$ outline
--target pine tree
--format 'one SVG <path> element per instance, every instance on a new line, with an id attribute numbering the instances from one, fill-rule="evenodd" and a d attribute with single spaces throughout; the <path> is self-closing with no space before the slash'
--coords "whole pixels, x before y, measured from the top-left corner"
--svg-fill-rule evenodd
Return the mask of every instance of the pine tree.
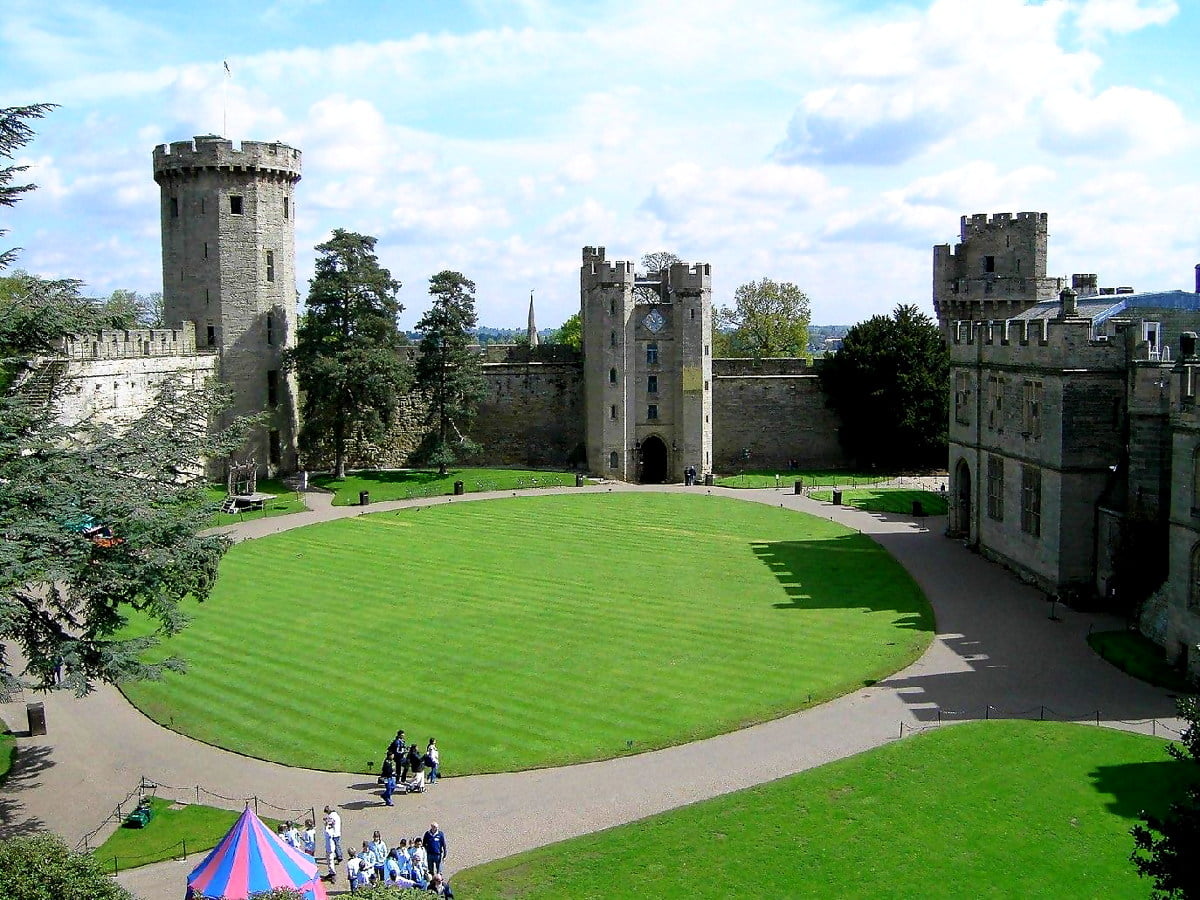
<path id="1" fill-rule="evenodd" d="M 417 387 L 428 399 L 427 423 L 433 431 L 422 452 L 425 462 L 438 465 L 441 475 L 464 453 L 476 452 L 479 448 L 467 435 L 478 404 L 485 392 L 478 355 L 470 350 L 473 330 L 477 324 L 474 294 L 476 285 L 459 272 L 443 271 L 431 278 L 429 292 L 433 299 L 432 305 L 415 327 L 422 335 L 415 370 Z"/>
<path id="2" fill-rule="evenodd" d="M 307 301 L 307 307 L 298 330 L 297 346 L 288 354 L 286 364 L 296 372 L 304 398 L 300 447 L 311 459 L 324 451 L 327 441 L 332 443 L 335 476 L 344 478 L 349 440 L 355 435 L 369 441 L 381 438 L 390 427 L 398 401 L 408 387 L 409 371 L 401 350 L 406 341 L 396 322 L 404 307 L 396 300 L 400 285 L 375 256 L 375 238 L 336 228 L 330 240 L 316 247 L 319 254 Z"/>

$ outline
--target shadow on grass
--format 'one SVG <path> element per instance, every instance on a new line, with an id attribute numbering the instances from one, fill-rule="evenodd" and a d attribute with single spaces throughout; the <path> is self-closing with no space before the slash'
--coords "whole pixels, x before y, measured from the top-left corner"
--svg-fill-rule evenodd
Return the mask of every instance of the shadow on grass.
<path id="1" fill-rule="evenodd" d="M 1170 804 L 1181 798 L 1186 787 L 1200 782 L 1200 768 L 1190 762 L 1168 759 L 1164 749 L 1162 762 L 1136 763 L 1097 767 L 1089 775 L 1096 790 L 1113 798 L 1105 805 L 1109 812 L 1130 820 L 1137 820 L 1143 810 L 1154 815 L 1164 815 Z"/>
<path id="2" fill-rule="evenodd" d="M 25 808 L 20 799 L 21 792 L 38 788 L 40 784 L 40 775 L 55 764 L 52 758 L 52 748 L 45 745 L 26 745 L 19 748 L 12 767 L 3 783 L 3 794 L 0 798 L 0 840 L 45 831 L 47 826 L 41 819 L 23 814 Z"/>
<path id="3" fill-rule="evenodd" d="M 933 615 L 917 587 L 909 582 L 904 590 L 886 590 L 878 578 L 885 566 L 906 583 L 909 578 L 878 545 L 865 536 L 851 534 L 823 540 L 759 542 L 751 543 L 752 551 L 770 570 L 783 587 L 790 600 L 774 604 L 775 608 L 785 610 L 840 609 L 862 609 L 873 612 L 895 612 L 897 627 L 921 631 L 932 631 L 934 627 Z"/>

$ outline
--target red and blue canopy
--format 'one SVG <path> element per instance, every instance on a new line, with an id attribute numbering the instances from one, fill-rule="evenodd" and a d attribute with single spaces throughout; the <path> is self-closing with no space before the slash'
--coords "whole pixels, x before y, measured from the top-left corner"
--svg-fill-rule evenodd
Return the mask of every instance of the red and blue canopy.
<path id="1" fill-rule="evenodd" d="M 189 876 L 187 883 L 187 898 L 224 898 L 228 900 L 240 900 L 258 892 L 264 892 L 280 887 L 296 888 L 310 900 L 325 900 L 326 895 L 314 858 L 289 846 L 275 834 L 247 807 L 229 832 Z"/>

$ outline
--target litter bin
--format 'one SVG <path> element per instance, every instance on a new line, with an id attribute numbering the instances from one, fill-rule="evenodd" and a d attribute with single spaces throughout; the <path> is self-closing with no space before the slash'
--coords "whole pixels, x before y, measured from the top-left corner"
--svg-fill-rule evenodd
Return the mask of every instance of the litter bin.
<path id="1" fill-rule="evenodd" d="M 581 473 L 577 473 L 575 477 L 575 484 L 577 487 L 581 487 L 585 485 L 585 476 Z"/>
<path id="2" fill-rule="evenodd" d="M 704 485 L 710 487 L 714 485 L 714 475 L 711 473 L 706 473 L 704 476 Z"/>
<path id="3" fill-rule="evenodd" d="M 803 480 L 797 480 L 794 484 L 794 492 L 797 496 L 803 494 Z"/>
<path id="4" fill-rule="evenodd" d="M 40 702 L 31 702 L 26 704 L 27 710 L 28 729 L 31 736 L 42 735 L 46 735 L 47 731 L 44 703 Z"/>
<path id="5" fill-rule="evenodd" d="M 915 517 L 924 517 L 925 514 L 922 501 L 918 500 L 912 500 L 912 515 Z"/>
<path id="6" fill-rule="evenodd" d="M 360 491 L 359 496 L 359 506 L 365 506 L 369 504 L 370 500 L 369 491 Z"/>
<path id="7" fill-rule="evenodd" d="M 454 495 L 461 495 L 465 494 L 465 486 L 463 481 L 454 481 L 454 489 L 453 491 Z"/>
<path id="8" fill-rule="evenodd" d="M 842 505 L 842 491 L 838 490 L 834 490 L 832 493 L 832 505 Z"/>

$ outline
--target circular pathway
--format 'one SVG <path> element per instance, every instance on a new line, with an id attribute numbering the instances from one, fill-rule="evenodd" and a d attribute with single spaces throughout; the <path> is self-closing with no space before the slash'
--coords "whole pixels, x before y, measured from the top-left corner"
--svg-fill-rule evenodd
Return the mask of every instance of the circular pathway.
<path id="1" fill-rule="evenodd" d="M 1051 621 L 1046 596 L 943 535 L 944 517 L 913 521 L 824 504 L 785 491 L 614 485 L 549 490 L 571 492 L 659 490 L 710 493 L 795 509 L 834 520 L 871 536 L 898 559 L 922 586 L 937 616 L 937 636 L 921 660 L 879 683 L 816 708 L 711 739 L 634 756 L 553 769 L 444 779 L 422 795 L 397 797 L 394 809 L 381 805 L 374 781 L 360 775 L 293 769 L 205 745 L 155 725 L 127 702 L 114 687 L 104 686 L 80 701 L 62 693 L 44 696 L 49 735 L 18 738 L 18 760 L 0 799 L 0 838 L 39 829 L 52 829 L 73 844 L 97 826 L 144 776 L 167 785 L 203 787 L 231 798 L 257 796 L 292 809 L 337 805 L 342 814 L 344 840 L 352 847 L 379 828 L 386 837 L 419 834 L 437 819 L 451 841 L 451 871 L 775 779 L 896 740 L 903 729 L 935 724 L 940 717 L 969 718 L 1013 714 L 1075 718 L 1150 733 L 1152 718 L 1178 729 L 1172 695 L 1127 677 L 1094 655 L 1086 644 L 1087 631 L 1122 627 L 1117 618 L 1058 608 L 1059 621 Z M 435 503 L 475 502 L 513 493 L 499 493 L 380 503 L 366 507 L 332 507 L 330 494 L 308 494 L 310 511 L 248 522 L 228 529 L 239 541 L 341 517 Z M 123 872 L 119 880 L 145 900 L 179 896 L 199 856 Z M 24 724 L 24 707 L 8 703 L 0 713 L 15 729 Z M 453 771 L 453 749 L 445 748 L 447 768 Z M 330 654 L 336 660 L 336 639 L 331 637 Z"/>

